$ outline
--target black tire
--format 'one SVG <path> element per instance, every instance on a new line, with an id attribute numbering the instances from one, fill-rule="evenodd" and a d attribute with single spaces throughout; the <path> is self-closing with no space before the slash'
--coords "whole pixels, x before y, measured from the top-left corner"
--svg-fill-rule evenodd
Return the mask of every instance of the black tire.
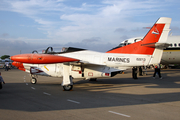
<path id="1" fill-rule="evenodd" d="M 64 91 L 68 91 L 72 90 L 73 86 L 74 85 L 66 85 L 64 86 L 63 87 Z"/>
<path id="2" fill-rule="evenodd" d="M 97 81 L 97 78 L 90 78 L 89 81 Z"/>
<path id="3" fill-rule="evenodd" d="M 31 79 L 31 84 L 36 84 L 37 83 L 37 79 L 33 77 Z"/>

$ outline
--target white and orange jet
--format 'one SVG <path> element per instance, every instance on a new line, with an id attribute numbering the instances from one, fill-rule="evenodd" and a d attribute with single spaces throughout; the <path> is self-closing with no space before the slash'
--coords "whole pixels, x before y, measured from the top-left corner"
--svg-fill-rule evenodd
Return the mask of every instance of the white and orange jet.
<path id="1" fill-rule="evenodd" d="M 161 57 L 162 57 L 163 49 L 169 45 L 166 42 L 170 29 L 169 29 L 171 22 L 171 18 L 163 17 L 158 19 L 158 20 L 149 31 L 143 39 L 144 40 L 129 45 L 113 49 L 105 53 L 97 52 L 83 49 L 68 47 L 70 48 L 66 48 L 61 52 L 55 52 L 51 49 L 48 53 L 49 47 L 44 54 L 40 54 L 36 53 L 30 54 L 21 54 L 12 56 L 11 59 L 15 62 L 11 63 L 19 69 L 30 73 L 32 77 L 31 82 L 35 84 L 37 80 L 36 75 L 41 75 L 55 77 L 63 77 L 62 85 L 65 91 L 70 91 L 73 87 L 73 81 L 72 83 L 73 78 L 77 78 L 88 79 L 103 77 L 112 77 L 120 72 L 132 67 L 142 66 L 146 66 L 160 63 Z"/>

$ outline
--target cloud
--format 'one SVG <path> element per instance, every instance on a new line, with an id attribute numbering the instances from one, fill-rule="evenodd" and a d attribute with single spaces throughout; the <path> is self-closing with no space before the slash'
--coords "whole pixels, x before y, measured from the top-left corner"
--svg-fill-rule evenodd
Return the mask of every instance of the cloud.
<path id="1" fill-rule="evenodd" d="M 114 0 L 110 1 L 108 0 L 104 0 L 99 4 L 93 5 L 86 3 L 82 3 L 81 7 L 74 7 L 66 5 L 63 0 L 28 0 L 24 1 L 18 0 L 3 0 L 2 4 L 6 4 L 7 8 L 5 7 L 4 7 L 0 9 L 16 12 L 24 15 L 32 19 L 43 27 L 46 31 L 52 28 L 51 26 L 58 26 L 60 27 L 56 29 L 64 29 L 69 26 L 69 25 L 75 28 L 76 25 L 77 29 L 82 28 L 85 24 L 87 28 L 87 30 L 91 28 L 95 28 L 95 26 L 101 26 L 98 28 L 104 28 L 112 26 L 113 27 L 121 22 L 122 20 L 123 22 L 122 18 L 127 18 L 128 16 L 132 16 L 135 11 L 137 11 L 140 13 L 147 11 L 151 11 L 155 8 L 157 7 L 156 2 L 151 2 L 151 0 L 147 1 L 143 1 L 121 0 Z M 52 20 L 47 17 L 54 17 L 54 15 L 59 15 L 61 19 L 53 21 Z M 61 21 L 67 21 L 68 25 L 68 26 L 61 26 Z M 55 24 L 52 23 L 55 22 Z M 89 24 L 89 26 L 86 25 Z M 47 27 L 48 25 L 49 29 Z"/>
<path id="2" fill-rule="evenodd" d="M 11 55 L 20 54 L 20 50 L 21 52 L 22 53 L 30 53 L 34 50 L 41 48 L 46 48 L 46 44 L 45 46 L 40 44 L 34 44 L 22 41 L 23 40 L 12 40 L 14 41 L 0 39 L 0 44 L 1 42 L 0 46 L 1 50 L 0 51 L 0 56 L 7 54 L 7 55 Z"/>
<path id="3" fill-rule="evenodd" d="M 52 46 L 57 47 L 61 46 L 61 47 L 65 46 L 66 47 L 72 47 L 85 49 L 95 51 L 101 52 L 105 52 L 117 46 L 116 44 L 108 43 L 99 43 L 89 42 L 85 42 L 81 41 L 83 42 L 71 42 L 64 44 L 55 44 L 53 45 L 52 43 Z"/>
<path id="4" fill-rule="evenodd" d="M 143 27 L 145 23 L 144 24 L 130 21 L 131 17 L 138 15 L 144 12 L 145 13 L 152 11 L 157 10 L 158 8 L 157 2 L 149 1 L 142 1 L 118 0 L 110 1 L 106 0 L 101 3 L 102 6 L 97 9 L 94 10 L 96 10 L 95 14 L 94 12 L 86 14 L 82 13 L 68 14 L 64 13 L 66 14 L 61 15 L 60 19 L 64 21 L 69 21 L 69 22 L 68 26 L 63 26 L 55 32 L 55 36 L 60 38 L 63 39 L 69 38 L 70 40 L 71 41 L 67 40 L 69 42 L 75 40 L 75 41 L 79 41 L 88 37 L 96 36 L 99 37 L 105 41 L 103 42 L 107 42 L 110 40 L 115 43 L 120 42 L 119 38 L 123 35 L 123 33 L 117 34 L 113 34 L 114 30 L 116 32 L 124 30 L 128 30 L 130 32 L 127 34 L 131 34 L 131 31 L 134 34 L 132 30 L 131 30 L 134 26 L 137 30 Z M 87 7 L 86 10 L 90 10 L 94 11 L 91 7 Z M 118 26 L 122 26 L 120 27 L 124 29 L 117 29 Z M 89 4 L 87 3 L 82 6 L 86 6 Z M 135 12 L 139 14 L 134 14 Z"/>
<path id="5" fill-rule="evenodd" d="M 170 26 L 171 30 L 175 30 L 180 31 L 180 27 L 176 26 L 171 26 L 171 28 Z"/>
<path id="6" fill-rule="evenodd" d="M 131 38 L 125 35 L 124 35 L 119 38 L 125 40 Z M 120 44 L 120 43 L 119 42 L 119 44 Z"/>
<path id="7" fill-rule="evenodd" d="M 101 40 L 101 38 L 97 37 L 92 37 L 94 38 L 86 39 L 82 40 L 83 44 L 84 42 L 87 43 L 91 43 L 100 42 Z"/>
<path id="8" fill-rule="evenodd" d="M 113 32 L 121 32 L 119 33 L 124 32 L 127 31 L 123 28 L 118 28 Z"/>
<path id="9" fill-rule="evenodd" d="M 53 44 L 55 43 L 47 44 L 40 44 L 25 42 L 21 40 L 13 40 L 15 41 L 9 40 L 4 40 L 0 39 L 0 49 L 1 47 L 0 56 L 1 56 L 6 54 L 11 56 L 14 55 L 22 53 L 22 54 L 27 53 L 32 53 L 32 51 L 37 50 L 39 52 L 46 49 L 50 46 L 54 48 L 71 47 L 81 48 L 96 51 L 101 52 L 105 52 L 117 46 L 118 44 L 107 43 L 103 43 L 99 38 L 94 37 L 89 39 L 83 40 L 80 42 L 69 42 L 65 44 L 58 44 L 60 43 Z"/>
<path id="10" fill-rule="evenodd" d="M 168 3 L 172 3 L 166 0 L 162 2 L 163 1 L 157 0 L 158 1 L 150 0 L 103 0 L 92 2 L 94 3 L 88 1 L 78 2 L 74 5 L 72 1 L 60 0 L 24 0 L 26 1 L 18 0 L 2 0 L 0 4 L 0 11 L 9 11 L 18 13 L 24 16 L 33 20 L 37 25 L 37 29 L 43 32 L 46 37 L 45 39 L 34 38 L 34 40 L 29 38 L 15 39 L 14 40 L 19 40 L 31 42 L 35 42 L 39 43 L 43 41 L 43 43 L 52 43 L 65 45 L 71 43 L 72 45 L 81 46 L 77 44 L 87 45 L 83 42 L 98 44 L 103 41 L 103 43 L 119 44 L 122 41 L 128 37 L 142 36 L 146 34 L 142 28 L 153 24 L 152 22 L 156 20 L 156 17 L 162 14 L 161 12 L 168 6 Z M 5 39 L 8 40 L 13 40 L 13 39 Z M 22 38 L 19 35 L 18 38 Z"/>
<path id="11" fill-rule="evenodd" d="M 170 30 L 171 35 L 179 35 L 180 31 L 180 27 L 176 26 L 172 26 L 170 27 L 171 31 Z"/>
<path id="12" fill-rule="evenodd" d="M 5 37 L 9 37 L 9 34 L 8 33 L 4 33 L 1 35 L 0 36 L 4 38 Z"/>

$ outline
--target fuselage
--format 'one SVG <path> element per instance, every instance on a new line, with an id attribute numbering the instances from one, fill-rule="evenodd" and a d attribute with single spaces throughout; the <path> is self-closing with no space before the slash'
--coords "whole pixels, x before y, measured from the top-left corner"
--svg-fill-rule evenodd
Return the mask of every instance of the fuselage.
<path id="1" fill-rule="evenodd" d="M 161 61 L 162 64 L 180 64 L 180 36 L 170 36 L 169 35 L 168 40 L 167 42 L 171 45 L 169 47 L 163 50 L 163 53 Z"/>
<path id="2" fill-rule="evenodd" d="M 54 53 L 52 57 L 51 55 L 51 60 L 53 56 L 57 58 L 59 56 L 72 59 L 76 61 L 69 63 L 70 69 L 70 74 L 71 74 L 73 78 L 82 78 L 87 79 L 91 78 L 104 77 L 111 77 L 118 73 L 118 72 L 123 71 L 134 66 L 144 66 L 148 65 L 151 59 L 151 55 L 131 54 L 123 54 L 105 53 L 97 52 L 86 50 L 81 50 L 81 51 L 66 53 L 62 53 L 58 54 Z M 14 62 L 13 65 L 18 66 L 19 66 L 19 69 L 23 70 L 32 74 L 48 76 L 57 77 L 63 77 L 63 64 L 65 63 L 42 64 L 35 64 L 23 63 L 19 64 L 19 62 Z M 37 58 L 29 59 L 32 56 L 27 55 L 27 58 L 23 58 L 23 60 L 28 59 L 28 61 L 32 62 L 39 62 L 39 60 L 44 60 L 43 55 L 39 54 L 39 58 L 36 54 L 32 57 L 37 56 Z M 81 59 L 78 62 L 77 59 Z M 35 59 L 34 61 L 32 60 Z"/>

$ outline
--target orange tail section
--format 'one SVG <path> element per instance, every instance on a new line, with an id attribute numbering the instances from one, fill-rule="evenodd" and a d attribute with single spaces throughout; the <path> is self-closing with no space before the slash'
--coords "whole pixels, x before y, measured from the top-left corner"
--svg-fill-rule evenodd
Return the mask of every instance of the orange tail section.
<path id="1" fill-rule="evenodd" d="M 169 27 L 171 20 L 172 19 L 161 17 L 163 18 L 159 18 L 158 20 L 149 31 L 143 39 L 143 40 L 126 46 L 121 47 L 111 50 L 105 53 L 114 53 L 131 54 L 141 54 L 152 55 L 155 49 L 155 47 L 150 47 L 145 45 L 149 44 L 153 44 L 157 43 L 160 39 L 160 38 L 162 38 L 160 37 L 168 39 L 165 37 L 161 37 L 163 36 L 161 35 L 166 36 L 164 35 L 168 36 L 165 31 L 165 34 L 163 34 L 165 30 L 166 31 L 168 30 L 164 28 L 168 28 L 169 31 Z M 167 23 L 167 27 L 166 25 Z"/>

